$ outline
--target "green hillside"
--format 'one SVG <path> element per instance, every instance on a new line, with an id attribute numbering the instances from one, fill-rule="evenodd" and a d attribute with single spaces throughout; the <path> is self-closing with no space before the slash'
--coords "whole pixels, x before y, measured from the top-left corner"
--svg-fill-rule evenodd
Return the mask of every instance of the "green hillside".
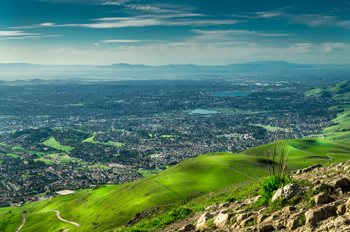
<path id="1" fill-rule="evenodd" d="M 343 81 L 333 86 L 330 86 L 325 88 L 321 88 L 321 87 L 309 90 L 304 93 L 306 96 L 313 97 L 331 97 L 335 100 L 349 100 L 350 98 L 350 81 Z"/>
<path id="2" fill-rule="evenodd" d="M 121 185 L 101 187 L 97 189 L 81 190 L 71 195 L 57 197 L 49 200 L 28 204 L 22 209 L 30 213 L 51 210 L 59 210 L 62 218 L 80 224 L 82 227 L 76 227 L 58 220 L 51 221 L 54 214 L 45 213 L 32 215 L 27 217 L 25 226 L 21 231 L 32 231 L 26 226 L 32 225 L 45 231 L 49 231 L 53 228 L 60 229 L 71 229 L 68 231 L 103 231 L 125 225 L 135 214 L 147 209 L 164 212 L 193 196 L 198 196 L 224 188 L 242 182 L 268 175 L 268 171 L 264 155 L 268 146 L 267 145 L 253 148 L 241 154 L 221 153 L 208 154 L 184 161 L 154 176 L 131 183 Z M 335 161 L 349 160 L 350 154 L 350 144 L 321 139 L 304 139 L 302 140 L 292 140 L 288 142 L 287 147 L 290 151 L 290 162 L 289 169 L 303 168 L 312 164 L 329 162 L 330 157 Z M 14 231 L 22 224 L 22 211 L 18 208 L 9 214 L 5 214 L 14 208 L 2 208 L 0 212 L 0 231 Z"/>

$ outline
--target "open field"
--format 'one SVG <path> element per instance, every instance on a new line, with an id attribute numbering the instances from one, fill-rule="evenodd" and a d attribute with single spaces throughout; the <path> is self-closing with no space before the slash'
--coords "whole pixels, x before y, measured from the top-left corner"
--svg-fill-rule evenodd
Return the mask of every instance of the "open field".
<path id="1" fill-rule="evenodd" d="M 51 138 L 47 140 L 44 142 L 42 143 L 46 146 L 48 146 L 54 148 L 58 150 L 60 150 L 68 152 L 74 149 L 73 147 L 61 145 L 60 143 L 55 140 L 55 138 L 51 137 Z"/>
<path id="2" fill-rule="evenodd" d="M 111 145 L 119 147 L 123 146 L 125 144 L 114 142 L 103 142 L 95 141 L 94 138 L 96 137 L 96 133 L 94 133 L 93 136 L 86 139 L 82 141 L 82 143 L 86 143 L 86 142 L 90 143 L 101 144 L 107 145 Z"/>

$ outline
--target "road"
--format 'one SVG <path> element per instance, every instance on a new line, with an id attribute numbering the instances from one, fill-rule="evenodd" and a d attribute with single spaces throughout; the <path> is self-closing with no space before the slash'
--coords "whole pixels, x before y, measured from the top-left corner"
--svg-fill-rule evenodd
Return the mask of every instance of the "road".
<path id="1" fill-rule="evenodd" d="M 56 210 L 49 210 L 47 211 L 43 211 L 27 214 L 23 215 L 22 219 L 22 223 L 18 229 L 17 228 L 16 232 L 19 232 L 25 224 L 26 218 L 27 216 L 40 213 L 49 212 L 56 212 L 56 215 L 59 220 L 64 222 L 69 223 L 77 227 L 80 227 L 81 225 L 77 223 L 63 219 L 62 217 L 61 219 L 60 212 Z M 65 232 L 69 230 L 70 229 L 67 229 L 63 231 L 65 231 Z"/>

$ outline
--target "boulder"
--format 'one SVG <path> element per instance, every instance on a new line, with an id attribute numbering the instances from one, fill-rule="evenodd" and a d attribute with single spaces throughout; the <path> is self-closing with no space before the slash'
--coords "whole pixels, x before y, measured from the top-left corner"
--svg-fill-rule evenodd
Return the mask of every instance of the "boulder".
<path id="1" fill-rule="evenodd" d="M 182 232 L 191 231 L 195 229 L 194 225 L 190 224 L 188 224 L 184 226 L 178 230 L 176 231 L 178 232 Z"/>
<path id="2" fill-rule="evenodd" d="M 217 204 L 213 204 L 213 205 L 208 206 L 204 209 L 207 211 L 213 210 L 214 209 L 218 209 L 219 208 Z"/>
<path id="3" fill-rule="evenodd" d="M 237 223 L 239 223 L 252 215 L 252 213 L 245 213 L 243 214 L 239 214 L 237 217 Z"/>
<path id="4" fill-rule="evenodd" d="M 321 193 L 317 195 L 314 198 L 316 204 L 324 204 L 334 201 L 334 199 L 329 196 L 329 195 L 325 193 Z"/>
<path id="5" fill-rule="evenodd" d="M 329 187 L 326 185 L 322 183 L 323 184 L 319 184 L 314 187 L 314 191 L 317 192 L 324 191 L 322 190 L 327 190 Z"/>
<path id="6" fill-rule="evenodd" d="M 349 187 L 350 183 L 346 178 L 340 178 L 338 179 L 337 179 L 331 182 L 331 185 L 336 186 L 343 188 Z"/>
<path id="7" fill-rule="evenodd" d="M 295 211 L 297 209 L 293 206 L 286 206 L 288 207 L 284 207 L 281 212 L 283 212 L 281 213 L 285 216 L 283 217 L 290 217 L 288 216 L 292 214 L 291 213 Z"/>
<path id="8" fill-rule="evenodd" d="M 317 168 L 322 167 L 322 165 L 320 164 L 316 164 L 314 165 L 313 165 L 309 167 L 302 169 L 302 173 L 310 172 L 311 171 Z"/>
<path id="9" fill-rule="evenodd" d="M 214 214 L 208 212 L 203 214 L 202 214 L 200 218 L 198 220 L 196 226 L 196 230 L 198 230 L 204 228 L 206 226 L 206 222 L 214 217 Z"/>
<path id="10" fill-rule="evenodd" d="M 299 189 L 299 186 L 296 184 L 292 184 L 294 183 L 290 184 L 289 184 L 286 186 L 277 190 L 277 191 L 272 198 L 272 201 L 274 201 L 278 199 L 279 198 L 283 199 L 287 199 L 287 200 L 291 198 L 297 194 Z"/>
<path id="11" fill-rule="evenodd" d="M 344 215 L 346 211 L 346 206 L 344 205 L 340 205 L 337 207 L 337 211 L 336 212 L 338 216 Z"/>
<path id="12" fill-rule="evenodd" d="M 291 215 L 286 224 L 286 226 L 289 230 L 293 230 L 297 228 L 299 225 L 299 220 L 303 217 L 305 216 L 305 212 L 301 212 L 299 213 L 298 213 Z"/>
<path id="13" fill-rule="evenodd" d="M 268 232 L 273 231 L 275 230 L 273 226 L 271 225 L 273 224 L 263 224 L 265 225 L 260 225 L 257 227 L 257 231 L 260 232 Z"/>
<path id="14" fill-rule="evenodd" d="M 214 224 L 218 227 L 222 227 L 226 225 L 230 219 L 231 217 L 231 215 L 227 213 L 229 211 L 223 211 L 219 213 L 214 221 Z"/>
<path id="15" fill-rule="evenodd" d="M 322 220 L 326 219 L 331 216 L 335 216 L 336 214 L 336 207 L 331 205 L 327 205 L 316 209 L 311 209 L 305 214 L 306 220 L 306 226 L 313 227 L 315 227 L 320 220 Z"/>
<path id="16" fill-rule="evenodd" d="M 246 227 L 249 222 L 253 222 L 254 221 L 254 217 L 252 216 L 248 218 L 240 222 L 242 223 L 238 224 L 242 227 Z"/>
<path id="17" fill-rule="evenodd" d="M 257 216 L 257 223 L 259 224 L 263 222 L 267 217 L 268 219 L 268 216 L 263 214 L 261 214 Z"/>

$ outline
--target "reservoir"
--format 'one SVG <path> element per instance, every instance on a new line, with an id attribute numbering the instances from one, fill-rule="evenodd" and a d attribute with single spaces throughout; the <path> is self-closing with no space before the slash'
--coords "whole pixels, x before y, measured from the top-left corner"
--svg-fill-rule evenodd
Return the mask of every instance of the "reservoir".
<path id="1" fill-rule="evenodd" d="M 216 114 L 217 112 L 218 111 L 213 111 L 202 109 L 197 109 L 190 111 L 189 114 Z"/>

